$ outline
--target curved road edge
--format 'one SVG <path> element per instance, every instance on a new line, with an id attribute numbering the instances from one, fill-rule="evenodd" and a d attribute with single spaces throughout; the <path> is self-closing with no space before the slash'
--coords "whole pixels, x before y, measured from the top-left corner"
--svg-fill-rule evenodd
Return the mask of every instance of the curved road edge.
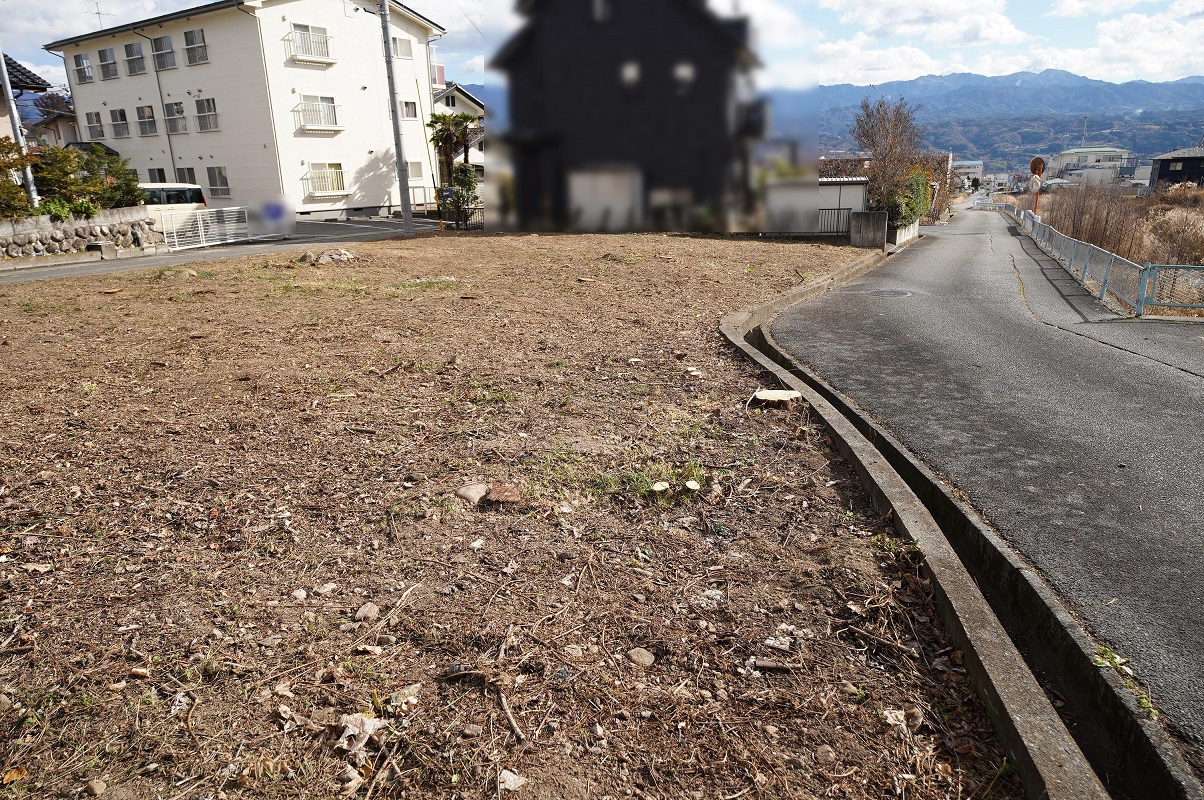
<path id="1" fill-rule="evenodd" d="M 1031 798 L 1105 798 L 1104 782 L 1120 796 L 1204 800 L 1204 790 L 1166 733 L 1143 714 L 1133 695 L 1114 672 L 1096 667 L 1094 645 L 1047 588 L 969 507 L 959 501 L 931 471 L 841 395 L 778 347 L 769 333 L 769 323 L 788 308 L 851 281 L 882 263 L 887 256 L 878 253 L 750 310 L 727 315 L 719 326 L 724 336 L 746 356 L 775 375 L 782 384 L 799 391 L 825 421 L 839 450 L 854 464 L 878 511 L 892 514 L 898 532 L 916 541 L 937 591 L 938 606 L 951 637 L 969 656 L 966 667 Z M 1065 699 L 1064 713 L 1073 723 L 1073 735 L 1040 687 L 1046 686 Z"/>

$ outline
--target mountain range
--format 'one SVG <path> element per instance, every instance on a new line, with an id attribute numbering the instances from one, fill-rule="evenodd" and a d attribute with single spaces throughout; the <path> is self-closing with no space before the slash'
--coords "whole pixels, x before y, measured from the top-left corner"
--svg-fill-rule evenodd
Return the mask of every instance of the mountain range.
<path id="1" fill-rule="evenodd" d="M 957 159 L 984 160 L 988 172 L 1019 169 L 1035 155 L 1046 155 L 1077 144 L 1122 146 L 1143 160 L 1178 147 L 1195 146 L 1204 136 L 1204 76 L 1193 76 L 1170 82 L 1133 81 L 1119 84 L 1087 78 L 1067 71 L 1049 70 L 990 77 L 965 72 L 869 86 L 842 84 L 803 90 L 774 89 L 764 93 L 771 103 L 771 138 L 815 138 L 822 150 L 849 150 L 855 147 L 848 130 L 862 98 L 904 99 L 918 107 L 917 119 L 926 129 L 925 146 L 952 151 Z M 493 127 L 506 128 L 506 88 L 494 84 L 467 87 L 488 105 Z"/>

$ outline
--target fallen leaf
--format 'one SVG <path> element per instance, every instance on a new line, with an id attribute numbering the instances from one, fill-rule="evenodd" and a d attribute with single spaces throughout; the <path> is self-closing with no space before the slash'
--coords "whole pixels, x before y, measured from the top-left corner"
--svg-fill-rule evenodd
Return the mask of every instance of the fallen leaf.
<path id="1" fill-rule="evenodd" d="M 3 779 L 3 785 L 8 785 L 18 781 L 23 780 L 29 777 L 29 774 L 27 769 L 23 767 L 16 767 L 5 772 Z"/>
<path id="2" fill-rule="evenodd" d="M 509 770 L 504 769 L 500 772 L 498 780 L 500 788 L 510 791 L 516 791 L 520 789 L 529 782 L 527 779 Z"/>

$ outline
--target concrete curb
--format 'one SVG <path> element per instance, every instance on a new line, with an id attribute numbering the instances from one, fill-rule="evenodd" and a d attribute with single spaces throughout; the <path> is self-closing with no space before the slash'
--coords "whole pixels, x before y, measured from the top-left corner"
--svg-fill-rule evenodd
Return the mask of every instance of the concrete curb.
<path id="1" fill-rule="evenodd" d="M 945 589 L 942 613 L 952 634 L 967 637 L 966 652 L 973 651 L 975 630 L 958 634 L 957 610 L 947 607 L 958 600 L 990 604 L 990 618 L 1003 623 L 1015 646 L 1010 655 L 1000 650 L 994 655 L 1017 659 L 1022 651 L 1027 660 L 1019 664 L 1032 681 L 1026 662 L 1041 677 L 1041 684 L 1058 693 L 1065 702 L 1063 711 L 1073 731 L 1077 752 L 1084 754 L 1118 797 L 1187 800 L 1204 800 L 1204 789 L 1166 733 L 1144 714 L 1132 692 L 1113 670 L 1097 668 L 1095 645 L 1062 606 L 1055 594 L 968 506 L 956 498 L 931 471 L 838 392 L 782 351 L 766 328 L 787 307 L 846 283 L 882 261 L 872 257 L 831 274 L 831 280 L 800 288 L 775 301 L 724 318 L 723 333 L 748 356 L 775 374 L 782 382 L 802 392 L 830 426 L 839 446 L 857 465 L 877 504 L 882 486 L 891 486 L 892 476 L 903 481 L 907 496 L 920 503 L 929 523 L 937 526 L 937 551 L 928 552 L 931 530 L 920 530 L 918 537 L 904 526 L 900 530 L 914 537 L 932 568 L 943 547 L 951 547 L 963 571 L 974 575 L 972 596 L 951 596 Z M 1012 720 L 999 720 L 994 714 L 1008 711 L 1008 704 L 992 704 L 991 694 L 999 685 L 989 674 L 998 664 L 984 658 L 985 650 L 975 659 L 982 674 L 973 674 L 1007 748 L 1019 766 L 1028 760 L 1036 776 L 1020 771 L 1030 798 L 1041 796 L 1037 787 L 1049 785 L 1049 776 L 1041 774 L 1042 762 L 1020 756 L 1028 751 L 1023 729 Z M 1048 797 L 1092 797 L 1088 790 L 1080 788 L 1065 796 L 1049 792 Z M 1060 736 L 1072 735 L 1059 722 Z"/>
<path id="2" fill-rule="evenodd" d="M 828 426 L 839 449 L 853 463 L 877 510 L 884 514 L 891 512 L 896 531 L 913 539 L 925 557 L 925 568 L 936 590 L 938 607 L 951 638 L 966 655 L 965 665 L 1025 786 L 1026 794 L 1031 800 L 1102 800 L 1109 796 L 1054 709 L 933 516 L 899 474 L 861 431 L 814 387 L 777 362 L 786 359 L 765 337 L 762 327 L 790 305 L 833 289 L 880 264 L 885 257 L 877 254 L 837 271 L 828 277 L 751 310 L 727 315 L 721 323 L 721 332 L 748 357 L 778 377 L 783 384 L 800 391 Z"/>

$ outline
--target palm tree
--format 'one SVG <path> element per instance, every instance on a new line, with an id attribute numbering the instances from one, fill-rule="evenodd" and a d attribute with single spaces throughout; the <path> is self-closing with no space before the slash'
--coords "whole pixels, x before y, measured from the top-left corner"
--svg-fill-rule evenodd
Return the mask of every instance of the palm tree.
<path id="1" fill-rule="evenodd" d="M 433 131 L 430 140 L 437 150 L 442 162 L 444 181 L 451 182 L 455 157 L 461 148 L 460 119 L 458 114 L 432 114 L 427 126 Z"/>

